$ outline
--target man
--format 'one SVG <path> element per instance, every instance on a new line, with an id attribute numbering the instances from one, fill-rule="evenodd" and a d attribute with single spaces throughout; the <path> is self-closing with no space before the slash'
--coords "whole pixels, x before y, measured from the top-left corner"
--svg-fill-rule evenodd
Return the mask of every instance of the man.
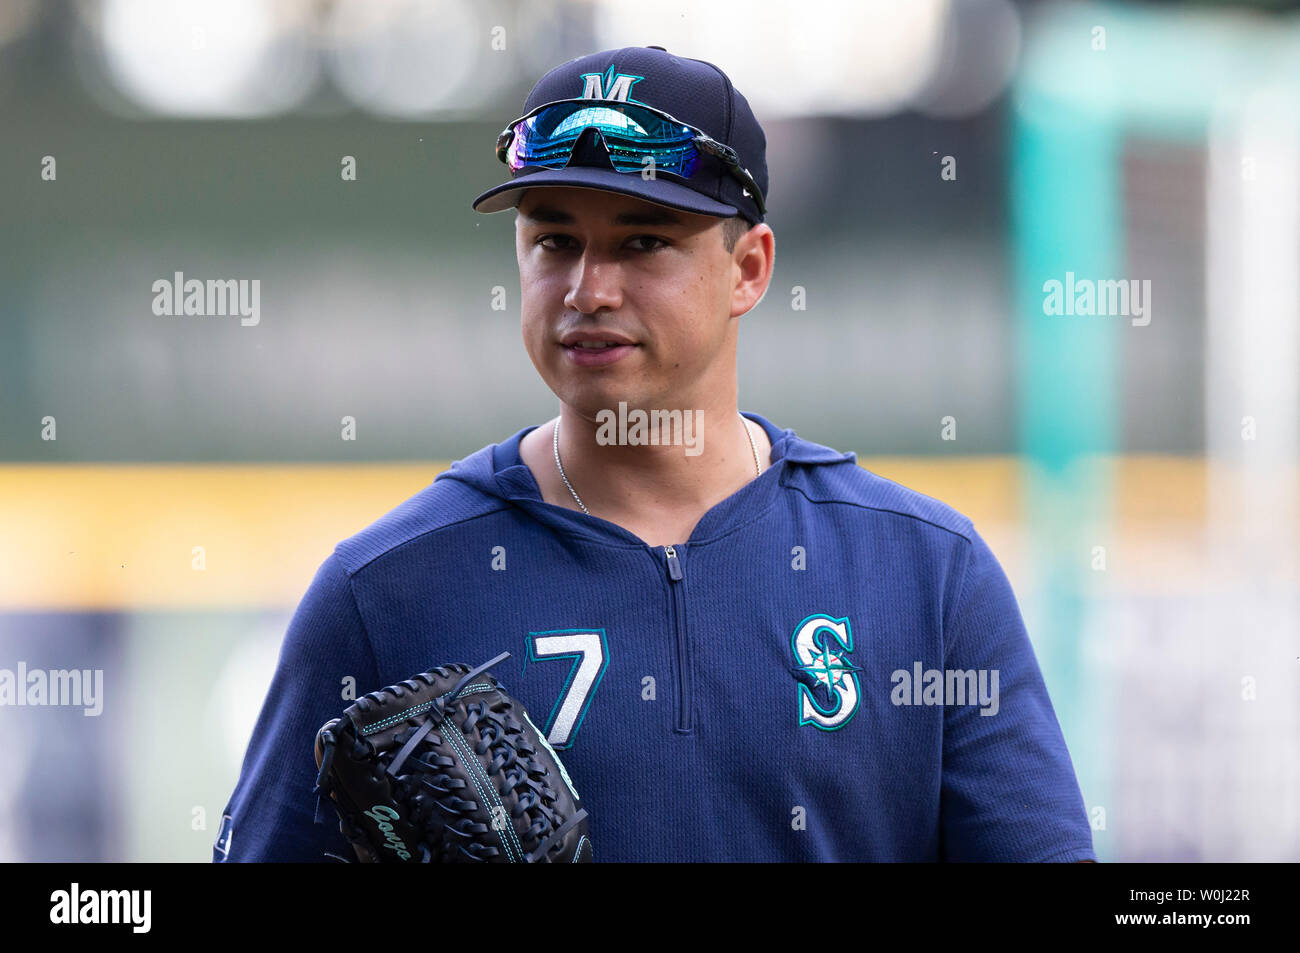
<path id="1" fill-rule="evenodd" d="M 498 145 L 514 177 L 475 200 L 482 213 L 515 207 L 524 343 L 535 366 L 562 405 L 559 417 L 457 461 L 428 488 L 338 547 L 322 566 L 290 624 L 275 675 L 216 844 L 215 859 L 312 860 L 347 851 L 330 811 L 313 824 L 313 734 L 346 704 L 339 687 L 349 675 L 366 692 L 451 660 L 476 664 L 509 649 L 519 668 L 497 672 L 560 752 L 590 814 L 596 861 L 963 860 L 1079 861 L 1095 859 L 1079 788 L 1010 586 L 971 522 L 944 505 L 863 470 L 855 459 L 737 410 L 736 348 L 739 319 L 759 302 L 771 281 L 775 243 L 766 216 L 765 137 L 745 100 L 717 67 L 650 47 L 602 52 L 564 64 L 543 77 Z"/>

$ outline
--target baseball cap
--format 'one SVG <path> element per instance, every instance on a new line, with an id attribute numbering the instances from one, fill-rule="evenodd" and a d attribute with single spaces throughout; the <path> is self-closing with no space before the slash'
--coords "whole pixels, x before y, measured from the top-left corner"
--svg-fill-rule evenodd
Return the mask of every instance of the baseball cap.
<path id="1" fill-rule="evenodd" d="M 524 101 L 523 116 L 548 103 L 578 99 L 637 104 L 665 113 L 731 148 L 764 197 L 768 190 L 765 136 L 748 103 L 721 69 L 705 61 L 671 55 L 663 47 L 647 46 L 604 51 L 577 58 L 551 70 L 541 78 Z M 512 179 L 485 191 L 474 200 L 473 209 L 484 214 L 516 207 L 527 189 L 538 187 L 581 187 L 621 193 L 680 210 L 722 217 L 740 215 L 755 224 L 764 220 L 762 208 L 721 160 L 709 157 L 688 179 L 662 174 L 651 177 L 616 170 L 594 128 L 582 133 L 565 168 L 525 167 L 512 174 Z"/>

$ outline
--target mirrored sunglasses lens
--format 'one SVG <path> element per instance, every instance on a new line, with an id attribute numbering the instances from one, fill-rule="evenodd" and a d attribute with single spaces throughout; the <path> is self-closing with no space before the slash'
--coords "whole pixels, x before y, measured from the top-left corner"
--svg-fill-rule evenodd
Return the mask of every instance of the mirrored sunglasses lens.
<path id="1" fill-rule="evenodd" d="M 694 145 L 694 133 L 686 126 L 672 122 L 646 109 L 633 106 L 615 107 L 567 103 L 552 107 L 517 124 L 514 137 L 507 153 L 507 163 L 513 172 L 529 165 L 557 168 L 567 164 L 575 144 L 586 129 L 595 128 L 600 135 L 616 169 L 629 172 L 652 168 L 688 177 L 699 167 L 699 154 Z"/>

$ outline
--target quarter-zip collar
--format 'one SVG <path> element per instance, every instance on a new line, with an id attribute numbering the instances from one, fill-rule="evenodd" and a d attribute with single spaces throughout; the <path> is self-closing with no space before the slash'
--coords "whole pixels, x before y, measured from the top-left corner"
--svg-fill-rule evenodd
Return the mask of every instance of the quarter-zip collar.
<path id="1" fill-rule="evenodd" d="M 515 503 L 535 518 L 559 532 L 595 539 L 609 545 L 644 547 L 646 543 L 629 531 L 604 519 L 545 502 L 531 470 L 523 462 L 518 451 L 522 438 L 539 425 L 524 428 L 500 444 L 491 445 L 457 462 L 437 478 L 462 481 L 487 494 Z M 796 480 L 797 464 L 832 464 L 857 463 L 855 454 L 841 452 L 801 439 L 791 429 L 781 429 L 756 413 L 743 413 L 744 417 L 763 427 L 771 443 L 771 465 L 760 475 L 708 510 L 697 524 L 686 543 L 696 545 L 709 542 L 761 517 L 775 502 L 781 489 Z"/>

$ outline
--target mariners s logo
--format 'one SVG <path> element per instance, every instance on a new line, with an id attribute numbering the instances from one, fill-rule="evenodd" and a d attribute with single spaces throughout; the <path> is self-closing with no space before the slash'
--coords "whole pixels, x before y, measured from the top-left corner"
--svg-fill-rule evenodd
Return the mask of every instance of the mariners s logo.
<path id="1" fill-rule="evenodd" d="M 847 657 L 853 649 L 853 636 L 848 618 L 838 618 L 819 613 L 807 617 L 796 626 L 792 638 L 792 650 L 796 660 L 795 672 L 800 680 L 797 686 L 799 710 L 799 725 L 813 725 L 821 730 L 832 731 L 844 727 L 857 711 L 860 699 L 859 669 Z M 819 700 L 818 693 L 826 697 L 825 703 Z"/>

